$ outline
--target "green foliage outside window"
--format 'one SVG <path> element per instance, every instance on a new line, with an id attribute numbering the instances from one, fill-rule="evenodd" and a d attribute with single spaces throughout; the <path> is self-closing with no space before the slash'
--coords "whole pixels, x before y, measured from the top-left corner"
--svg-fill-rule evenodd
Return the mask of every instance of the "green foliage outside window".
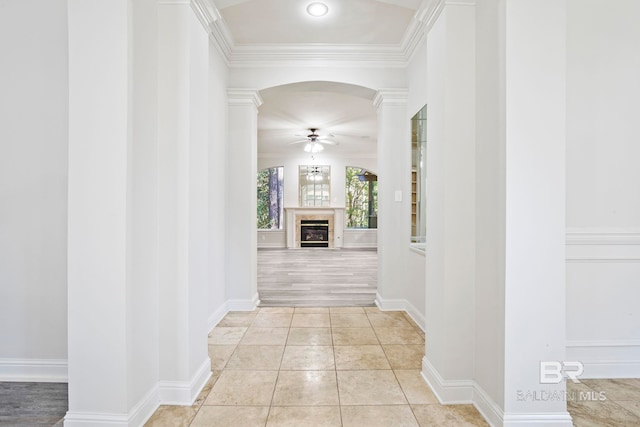
<path id="1" fill-rule="evenodd" d="M 346 225 L 347 228 L 377 228 L 377 175 L 361 168 L 351 167 L 346 167 L 346 199 L 345 203 Z"/>
<path id="2" fill-rule="evenodd" d="M 275 167 L 273 168 L 265 169 L 258 172 L 257 179 L 257 229 L 282 229 L 283 223 L 283 167 Z"/>

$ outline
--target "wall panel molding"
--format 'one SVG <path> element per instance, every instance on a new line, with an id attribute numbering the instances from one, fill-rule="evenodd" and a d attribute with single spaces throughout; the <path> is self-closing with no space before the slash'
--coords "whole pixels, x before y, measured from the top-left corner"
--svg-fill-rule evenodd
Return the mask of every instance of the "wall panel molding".
<path id="1" fill-rule="evenodd" d="M 640 262 L 640 230 L 636 229 L 610 229 L 588 228 L 568 228 L 566 235 L 566 261 L 570 263 L 636 263 Z"/>

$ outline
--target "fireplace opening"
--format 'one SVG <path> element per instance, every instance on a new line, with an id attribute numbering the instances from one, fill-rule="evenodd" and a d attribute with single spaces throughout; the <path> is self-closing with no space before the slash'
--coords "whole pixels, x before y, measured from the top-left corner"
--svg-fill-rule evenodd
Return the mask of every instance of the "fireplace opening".
<path id="1" fill-rule="evenodd" d="M 300 231 L 300 247 L 329 247 L 329 220 L 301 220 Z"/>

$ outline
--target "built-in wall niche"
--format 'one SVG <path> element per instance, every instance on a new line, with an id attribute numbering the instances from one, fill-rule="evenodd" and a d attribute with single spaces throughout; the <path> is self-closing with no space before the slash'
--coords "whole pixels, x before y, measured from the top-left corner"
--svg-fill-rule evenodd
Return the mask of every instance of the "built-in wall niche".
<path id="1" fill-rule="evenodd" d="M 426 176 L 427 134 L 426 130 L 427 118 L 427 107 L 426 105 L 412 117 L 411 122 L 412 135 L 411 139 L 412 155 L 411 184 L 411 242 L 423 248 L 426 240 Z"/>
<path id="2" fill-rule="evenodd" d="M 299 165 L 299 172 L 300 207 L 330 207 L 330 166 L 306 165 Z"/>

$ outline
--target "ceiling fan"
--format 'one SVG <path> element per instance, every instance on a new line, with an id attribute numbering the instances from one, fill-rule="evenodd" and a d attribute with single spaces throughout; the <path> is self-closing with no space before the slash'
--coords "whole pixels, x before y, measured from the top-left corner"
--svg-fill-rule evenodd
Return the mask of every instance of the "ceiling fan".
<path id="1" fill-rule="evenodd" d="M 309 130 L 311 133 L 307 135 L 305 139 L 300 140 L 291 142 L 290 144 L 306 143 L 304 150 L 311 153 L 317 153 L 323 150 L 324 148 L 322 144 L 334 145 L 338 145 L 338 142 L 327 138 L 333 138 L 333 134 L 321 135 L 318 134 L 318 129 L 314 128 L 310 128 Z"/>

